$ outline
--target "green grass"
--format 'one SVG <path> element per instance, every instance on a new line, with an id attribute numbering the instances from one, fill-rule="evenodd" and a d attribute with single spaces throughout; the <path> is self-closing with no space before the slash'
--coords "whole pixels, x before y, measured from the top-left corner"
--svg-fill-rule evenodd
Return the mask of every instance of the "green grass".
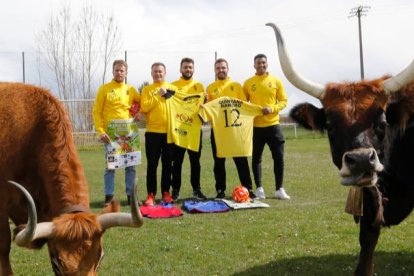
<path id="1" fill-rule="evenodd" d="M 170 219 L 146 219 L 143 227 L 139 229 L 123 228 L 109 229 L 104 236 L 105 257 L 99 270 L 99 275 L 351 275 L 356 264 L 359 249 L 358 238 L 358 228 L 351 216 L 344 213 L 345 201 L 348 189 L 339 185 L 337 171 L 332 164 L 327 139 L 311 134 L 311 139 L 290 139 L 286 140 L 285 159 L 285 188 L 293 200 L 282 201 L 271 198 L 274 191 L 273 163 L 266 147 L 263 163 L 264 187 L 268 197 L 265 201 L 271 208 L 237 211 L 218 214 L 191 214 L 185 213 L 182 217 Z M 377 249 L 375 260 L 377 275 L 409 275 L 414 273 L 414 220 L 412 216 L 399 226 L 383 230 Z M 16 275 L 52 275 L 46 247 L 39 251 L 28 250 L 12 246 L 12 264 Z M 80 154 L 90 186 L 91 204 L 94 211 L 98 212 L 103 204 L 103 151 L 81 151 Z M 202 190 L 209 196 L 215 196 L 212 155 L 209 140 L 204 140 L 202 158 Z M 234 185 L 239 184 L 234 162 L 229 158 L 226 163 L 227 171 L 228 195 Z M 191 187 L 189 181 L 189 162 L 187 156 L 183 168 L 182 199 L 191 196 Z M 138 167 L 139 187 L 138 196 L 142 201 L 146 196 L 145 161 Z M 117 173 L 116 196 L 125 203 L 123 172 Z M 127 207 L 123 205 L 123 210 L 128 211 Z"/>

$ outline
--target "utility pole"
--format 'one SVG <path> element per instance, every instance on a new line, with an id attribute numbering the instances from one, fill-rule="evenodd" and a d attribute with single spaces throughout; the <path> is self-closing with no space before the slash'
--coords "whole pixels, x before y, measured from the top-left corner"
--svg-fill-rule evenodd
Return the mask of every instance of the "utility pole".
<path id="1" fill-rule="evenodd" d="M 364 78 L 364 69 L 363 54 L 362 39 L 361 20 L 361 16 L 367 15 L 366 14 L 366 12 L 371 8 L 368 6 L 358 6 L 360 7 L 353 8 L 351 9 L 349 18 L 356 16 L 358 17 L 359 38 L 360 61 L 361 80 L 365 79 Z"/>
<path id="2" fill-rule="evenodd" d="M 25 80 L 25 54 L 23 50 L 22 55 L 22 66 L 23 66 L 22 70 L 22 74 L 23 80 L 22 79 L 23 83 L 27 82 Z"/>

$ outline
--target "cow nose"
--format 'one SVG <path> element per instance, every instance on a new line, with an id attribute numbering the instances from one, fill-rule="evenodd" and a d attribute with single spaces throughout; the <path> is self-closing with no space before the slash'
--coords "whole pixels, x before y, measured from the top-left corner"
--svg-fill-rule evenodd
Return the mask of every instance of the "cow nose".
<path id="1" fill-rule="evenodd" d="M 362 149 L 358 149 L 344 154 L 344 161 L 350 172 L 354 174 L 356 173 L 367 172 L 375 170 L 377 161 L 378 159 L 377 154 L 375 150 L 371 148 L 366 148 Z"/>

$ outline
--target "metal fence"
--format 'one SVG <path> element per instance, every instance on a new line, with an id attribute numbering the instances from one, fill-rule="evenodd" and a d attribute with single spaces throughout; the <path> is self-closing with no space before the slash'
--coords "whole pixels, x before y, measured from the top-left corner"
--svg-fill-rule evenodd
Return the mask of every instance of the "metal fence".
<path id="1" fill-rule="evenodd" d="M 97 138 L 95 129 L 93 123 L 93 119 L 92 114 L 94 99 L 74 99 L 70 100 L 61 100 L 67 112 L 72 123 L 74 141 L 77 146 L 82 147 L 96 146 L 100 144 Z"/>

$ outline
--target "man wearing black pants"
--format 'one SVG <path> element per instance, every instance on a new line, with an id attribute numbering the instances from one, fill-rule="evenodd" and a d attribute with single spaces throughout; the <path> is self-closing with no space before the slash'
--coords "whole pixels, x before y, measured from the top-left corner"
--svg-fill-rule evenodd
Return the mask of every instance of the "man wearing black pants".
<path id="1" fill-rule="evenodd" d="M 228 73 L 229 69 L 227 61 L 224 59 L 217 59 L 214 66 L 215 74 L 217 80 L 209 85 L 207 88 L 207 103 L 221 97 L 230 97 L 246 101 L 246 97 L 243 90 L 242 86 L 228 77 Z M 213 129 L 211 132 L 211 141 L 214 160 L 214 172 L 216 184 L 215 183 L 217 194 L 216 198 L 220 199 L 225 198 L 226 182 L 225 159 L 217 157 L 217 152 Z M 254 199 L 256 196 L 252 189 L 252 182 L 247 157 L 233 157 L 236 166 L 241 184 L 249 190 L 250 198 Z M 230 147 L 232 141 L 228 141 Z"/>
<path id="2" fill-rule="evenodd" d="M 243 88 L 247 98 L 250 102 L 262 106 L 263 116 L 256 117 L 254 121 L 252 166 L 255 182 L 257 187 L 256 192 L 258 198 L 264 199 L 265 195 L 262 183 L 262 172 L 261 170 L 262 156 L 265 144 L 268 144 L 271 151 L 274 164 L 273 167 L 275 178 L 275 197 L 278 199 L 289 200 L 290 198 L 283 187 L 284 167 L 284 145 L 285 141 L 279 125 L 280 123 L 279 113 L 287 104 L 287 97 L 282 82 L 277 78 L 267 72 L 268 63 L 267 58 L 264 54 L 259 54 L 254 57 L 254 67 L 257 74 L 245 81 Z"/>
<path id="3" fill-rule="evenodd" d="M 172 197 L 174 201 L 178 199 L 180 191 L 181 185 L 182 166 L 185 154 L 187 150 L 190 159 L 191 175 L 190 179 L 193 191 L 192 195 L 195 199 L 204 200 L 208 198 L 201 192 L 200 176 L 201 168 L 200 161 L 202 145 L 202 134 L 201 132 L 199 150 L 197 151 L 188 150 L 173 144 L 174 152 L 172 174 Z M 179 80 L 171 83 L 178 88 L 179 92 L 189 95 L 197 93 L 204 92 L 204 86 L 199 82 L 193 79 L 194 67 L 194 60 L 188 57 L 182 59 L 180 65 L 180 72 L 182 75 Z"/>
<path id="4" fill-rule="evenodd" d="M 144 205 L 151 206 L 155 204 L 155 198 L 157 190 L 157 169 L 159 160 L 161 157 L 162 167 L 161 189 L 162 197 L 162 201 L 166 203 L 172 203 L 173 201 L 169 191 L 171 184 L 172 160 L 172 145 L 167 143 L 167 135 L 168 127 L 166 103 L 167 90 L 176 91 L 176 87 L 170 84 L 165 81 L 166 69 L 165 65 L 160 62 L 155 62 L 151 67 L 151 75 L 153 79 L 153 83 L 149 85 L 144 86 L 142 90 L 141 105 L 142 112 L 146 113 L 146 122 L 145 145 L 147 164 L 147 175 L 146 179 L 147 191 L 147 198 Z"/>
<path id="5" fill-rule="evenodd" d="M 226 182 L 226 175 L 225 164 L 226 158 L 221 158 L 217 157 L 217 152 L 214 134 L 213 130 L 211 130 L 211 142 L 212 150 L 214 161 L 214 173 L 216 182 L 215 186 L 217 193 L 216 198 L 220 199 L 225 198 Z M 252 189 L 252 183 L 247 157 L 233 157 L 234 162 L 236 166 L 239 178 L 241 184 L 249 190 L 250 197 L 254 199 L 255 195 Z"/>

